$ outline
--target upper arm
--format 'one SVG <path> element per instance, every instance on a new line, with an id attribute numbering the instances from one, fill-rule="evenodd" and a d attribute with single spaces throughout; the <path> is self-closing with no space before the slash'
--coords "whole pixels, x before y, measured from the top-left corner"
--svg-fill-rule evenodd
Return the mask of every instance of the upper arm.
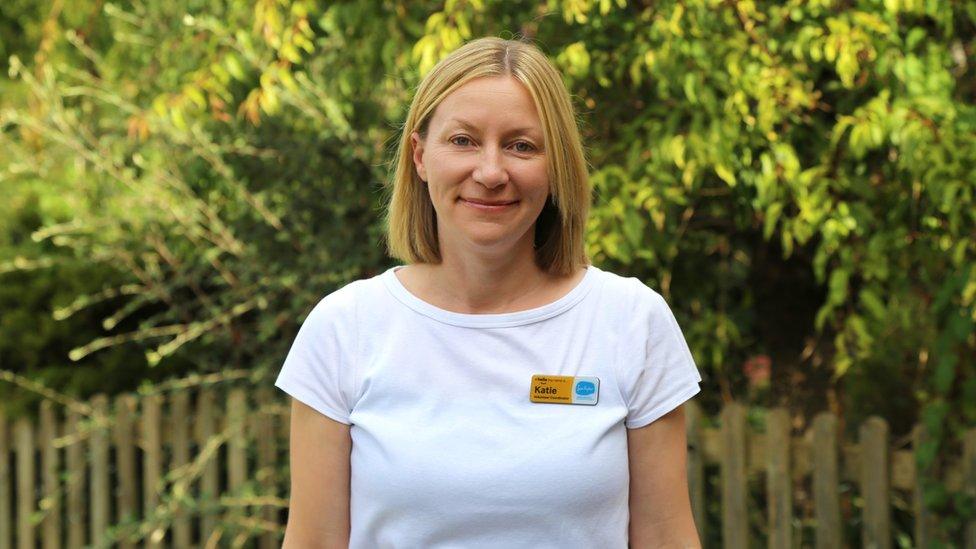
<path id="1" fill-rule="evenodd" d="M 291 406 L 289 456 L 291 475 L 291 488 L 288 519 L 283 548 L 309 548 L 314 547 L 329 548 L 348 547 L 349 536 L 350 466 L 351 439 L 349 425 L 333 420 L 293 397 Z"/>
<path id="2" fill-rule="evenodd" d="M 630 548 L 656 547 L 683 548 L 700 546 L 691 510 L 687 480 L 687 450 L 683 407 L 679 407 L 644 427 L 627 430 L 630 477 Z"/>

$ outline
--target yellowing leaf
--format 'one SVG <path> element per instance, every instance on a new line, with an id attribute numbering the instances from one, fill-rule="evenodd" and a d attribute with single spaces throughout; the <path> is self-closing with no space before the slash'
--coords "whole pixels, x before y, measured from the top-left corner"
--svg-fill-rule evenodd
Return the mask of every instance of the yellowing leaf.
<path id="1" fill-rule="evenodd" d="M 729 168 L 721 164 L 715 166 L 716 174 L 731 187 L 735 186 L 737 182 L 736 178 L 733 172 Z"/>
<path id="2" fill-rule="evenodd" d="M 233 54 L 228 54 L 224 60 L 224 65 L 231 76 L 238 80 L 245 80 L 245 72 L 237 56 Z"/>
<path id="3" fill-rule="evenodd" d="M 206 108 L 207 104 L 206 100 L 203 94 L 200 89 L 195 86 L 184 86 L 183 92 L 195 105 L 202 109 Z"/>

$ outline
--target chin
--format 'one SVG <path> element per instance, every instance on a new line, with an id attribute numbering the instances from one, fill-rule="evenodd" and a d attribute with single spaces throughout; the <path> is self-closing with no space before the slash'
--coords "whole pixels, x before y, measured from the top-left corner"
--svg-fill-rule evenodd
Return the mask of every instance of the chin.
<path id="1" fill-rule="evenodd" d="M 518 247 L 519 237 L 514 235 L 509 232 L 493 231 L 476 231 L 466 233 L 465 239 L 471 244 L 483 249 L 514 248 Z"/>

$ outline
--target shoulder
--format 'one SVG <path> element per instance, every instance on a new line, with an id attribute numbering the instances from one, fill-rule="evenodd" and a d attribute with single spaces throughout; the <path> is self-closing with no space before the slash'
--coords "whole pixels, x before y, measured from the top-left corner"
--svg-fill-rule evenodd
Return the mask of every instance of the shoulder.
<path id="1" fill-rule="evenodd" d="M 389 292 L 385 278 L 389 276 L 390 271 L 385 271 L 367 278 L 357 279 L 347 283 L 320 298 L 309 314 L 309 318 L 315 317 L 322 319 L 327 317 L 336 318 L 346 318 L 354 315 L 367 314 L 371 311 L 377 311 L 388 310 Z"/>
<path id="2" fill-rule="evenodd" d="M 321 297 L 314 307 L 313 311 L 326 310 L 340 310 L 354 306 L 357 295 L 357 291 L 361 281 L 354 281 L 340 287 L 337 289 Z"/>
<path id="3" fill-rule="evenodd" d="M 633 276 L 626 277 L 610 271 L 601 271 L 605 280 L 603 285 L 604 293 L 604 299 L 611 301 L 613 305 L 621 308 L 623 313 L 633 315 L 652 312 L 660 308 L 662 304 L 666 304 L 662 295 L 656 290 L 649 286 L 641 280 Z"/>
<path id="4" fill-rule="evenodd" d="M 362 289 L 366 280 L 356 280 L 346 284 L 331 292 L 319 298 L 307 316 L 305 323 L 326 324 L 341 320 L 352 318 L 356 313 Z"/>

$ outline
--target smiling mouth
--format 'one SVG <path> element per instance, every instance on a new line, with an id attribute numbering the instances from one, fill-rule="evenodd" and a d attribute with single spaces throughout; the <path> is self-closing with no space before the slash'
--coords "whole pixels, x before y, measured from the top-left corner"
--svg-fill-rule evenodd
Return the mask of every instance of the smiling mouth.
<path id="1" fill-rule="evenodd" d="M 518 201 L 514 201 L 505 203 L 500 203 L 488 204 L 475 202 L 462 198 L 458 199 L 466 205 L 479 210 L 489 212 L 502 211 L 518 203 Z"/>

